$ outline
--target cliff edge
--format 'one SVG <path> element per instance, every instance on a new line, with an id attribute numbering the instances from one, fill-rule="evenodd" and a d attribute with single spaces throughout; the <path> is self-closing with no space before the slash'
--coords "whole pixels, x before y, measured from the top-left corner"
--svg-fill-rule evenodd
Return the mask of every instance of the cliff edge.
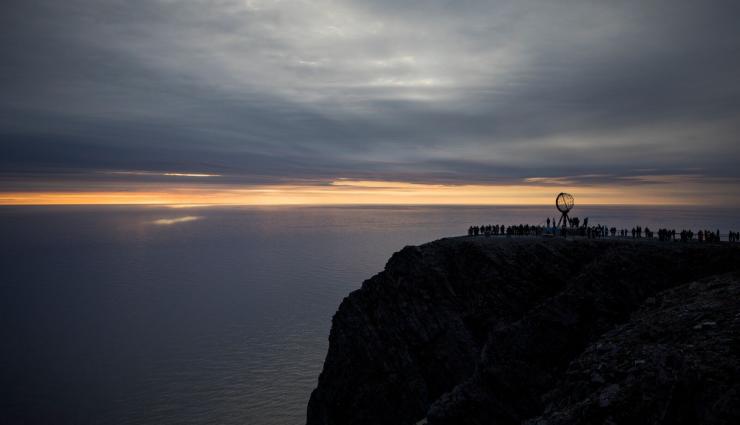
<path id="1" fill-rule="evenodd" d="M 384 269 L 343 300 L 332 322 L 330 345 L 317 388 L 312 392 L 307 413 L 307 425 L 484 424 L 731 424 L 740 422 L 740 247 L 727 244 L 668 243 L 624 240 L 581 240 L 481 237 L 444 239 L 416 247 L 407 247 L 392 256 Z"/>

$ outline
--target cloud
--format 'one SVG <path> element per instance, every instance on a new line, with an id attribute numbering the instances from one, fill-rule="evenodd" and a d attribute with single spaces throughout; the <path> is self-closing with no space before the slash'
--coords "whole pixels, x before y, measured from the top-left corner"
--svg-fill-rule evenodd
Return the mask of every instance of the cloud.
<path id="1" fill-rule="evenodd" d="M 207 174 L 215 185 L 328 184 L 340 178 L 425 183 L 526 183 L 527 179 L 582 183 L 595 180 L 616 184 L 639 183 L 647 167 L 652 175 L 680 175 L 689 167 L 708 179 L 740 179 L 736 162 L 740 155 L 740 29 L 736 24 L 740 4 L 730 1 L 591 2 L 587 1 L 307 1 L 177 0 L 139 1 L 50 0 L 35 2 L 10 1 L 0 19 L 3 65 L 0 70 L 0 182 L 11 190 L 37 186 L 112 183 L 170 182 L 173 173 L 185 180 Z M 141 174 L 114 174 L 131 169 Z"/>
<path id="2" fill-rule="evenodd" d="M 162 172 L 158 173 L 145 171 L 109 171 L 105 174 L 119 175 L 134 176 L 154 176 L 177 177 L 189 177 L 200 178 L 219 177 L 222 175 L 216 174 L 195 173 L 177 172 Z"/>

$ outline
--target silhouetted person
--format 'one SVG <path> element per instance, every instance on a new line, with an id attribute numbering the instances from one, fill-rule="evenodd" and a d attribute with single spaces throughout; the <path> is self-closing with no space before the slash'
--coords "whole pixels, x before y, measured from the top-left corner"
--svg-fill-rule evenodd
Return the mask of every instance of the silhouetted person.
<path id="1" fill-rule="evenodd" d="M 546 223 L 547 221 L 547 227 L 550 227 L 550 218 L 547 218 Z"/>

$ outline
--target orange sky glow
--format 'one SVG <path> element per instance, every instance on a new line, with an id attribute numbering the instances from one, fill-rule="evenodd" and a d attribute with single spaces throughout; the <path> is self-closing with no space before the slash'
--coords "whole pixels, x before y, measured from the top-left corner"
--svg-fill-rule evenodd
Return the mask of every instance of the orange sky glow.
<path id="1" fill-rule="evenodd" d="M 378 204 L 521 205 L 543 205 L 552 203 L 556 194 L 561 191 L 573 193 L 580 204 L 605 204 L 672 205 L 693 204 L 701 200 L 701 204 L 725 204 L 737 198 L 737 189 L 721 183 L 710 185 L 687 181 L 681 182 L 661 181 L 632 185 L 573 186 L 532 183 L 509 185 L 449 185 L 396 182 L 340 180 L 324 185 L 272 185 L 250 186 L 206 185 L 143 185 L 135 187 L 113 187 L 95 191 L 85 190 L 42 192 L 0 192 L 0 205 L 108 205 L 119 204 L 162 205 L 281 205 Z"/>

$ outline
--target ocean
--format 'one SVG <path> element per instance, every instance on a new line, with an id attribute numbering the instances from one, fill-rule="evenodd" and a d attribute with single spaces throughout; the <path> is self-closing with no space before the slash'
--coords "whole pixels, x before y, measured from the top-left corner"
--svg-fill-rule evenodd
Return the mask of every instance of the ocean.
<path id="1" fill-rule="evenodd" d="M 404 246 L 465 234 L 469 225 L 541 223 L 558 212 L 552 207 L 426 207 L 422 206 L 322 207 L 216 207 L 200 208 L 67 206 L 63 207 L 0 207 L 0 216 L 0 424 L 303 424 L 310 391 L 315 387 L 327 348 L 331 318 L 343 298 L 382 268 L 389 257 Z M 737 209 L 678 207 L 577 206 L 572 215 L 589 218 L 589 223 L 620 227 L 644 226 L 701 229 L 740 230 Z"/>

